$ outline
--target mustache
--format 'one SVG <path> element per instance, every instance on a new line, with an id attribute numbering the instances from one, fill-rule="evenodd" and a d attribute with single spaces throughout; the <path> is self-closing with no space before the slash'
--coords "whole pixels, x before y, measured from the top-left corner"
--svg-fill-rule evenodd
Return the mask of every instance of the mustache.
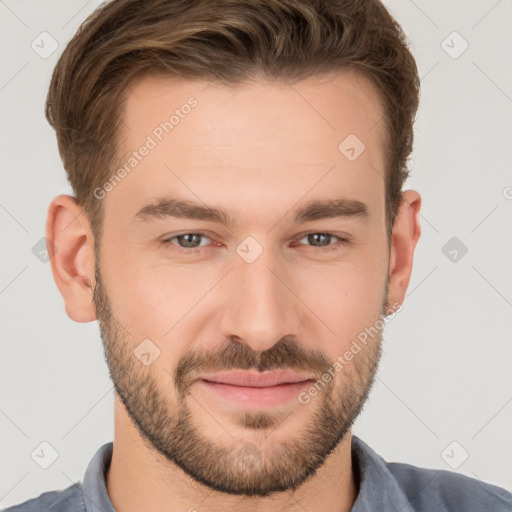
<path id="1" fill-rule="evenodd" d="M 295 341 L 294 337 L 288 336 L 282 338 L 270 348 L 262 352 L 255 351 L 244 343 L 232 341 L 218 349 L 206 352 L 194 350 L 181 358 L 176 367 L 173 376 L 176 389 L 180 395 L 184 396 L 197 375 L 201 373 L 230 370 L 247 370 L 254 369 L 260 372 L 279 369 L 305 370 L 316 375 L 320 378 L 327 370 L 331 366 L 331 362 L 325 353 L 319 350 L 304 348 Z"/>

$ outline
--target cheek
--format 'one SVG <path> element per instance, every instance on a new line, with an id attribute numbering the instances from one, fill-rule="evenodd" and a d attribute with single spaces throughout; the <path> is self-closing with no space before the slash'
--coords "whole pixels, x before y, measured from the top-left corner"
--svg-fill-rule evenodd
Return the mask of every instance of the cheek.
<path id="1" fill-rule="evenodd" d="M 109 253 L 105 247 L 105 253 L 110 255 L 102 264 L 102 275 L 117 319 L 135 338 L 146 337 L 160 339 L 186 316 L 216 282 L 217 278 L 207 266 L 174 266 L 168 263 L 152 264 L 142 254 L 138 255 L 134 250 L 130 255 L 128 249 L 124 257 L 115 254 L 121 252 L 118 248 Z"/>
<path id="2" fill-rule="evenodd" d="M 329 354 L 335 351 L 342 353 L 347 345 L 360 333 L 373 324 L 380 318 L 382 303 L 385 298 L 385 290 L 386 268 L 381 259 L 373 258 L 358 258 L 338 265 L 315 266 L 314 271 L 305 269 L 297 270 L 295 281 L 297 293 L 309 310 L 313 311 L 315 315 L 310 312 L 306 314 L 314 325 L 325 324 L 322 328 L 330 342 Z M 318 332 L 318 326 L 314 329 Z"/>
<path id="3" fill-rule="evenodd" d="M 381 297 L 381 291 L 375 280 L 368 280 L 369 276 L 364 273 L 359 274 L 352 269 L 350 273 L 339 272 L 339 273 L 318 271 L 315 276 L 315 282 L 319 279 L 325 283 L 322 287 L 315 286 L 316 291 L 307 293 L 311 298 L 313 304 L 320 308 L 329 318 L 338 323 L 360 324 L 370 314 L 380 307 Z M 326 274 L 323 280 L 322 274 Z"/>

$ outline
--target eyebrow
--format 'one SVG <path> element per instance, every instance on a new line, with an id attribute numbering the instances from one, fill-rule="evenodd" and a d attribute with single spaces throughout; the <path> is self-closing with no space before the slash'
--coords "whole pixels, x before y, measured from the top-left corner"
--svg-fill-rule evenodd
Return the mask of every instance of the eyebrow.
<path id="1" fill-rule="evenodd" d="M 236 219 L 224 209 L 204 205 L 186 200 L 171 198 L 162 198 L 143 207 L 134 216 L 135 220 L 146 222 L 156 219 L 170 217 L 202 220 L 220 223 L 231 227 L 236 225 Z M 328 200 L 316 200 L 308 203 L 295 211 L 293 221 L 296 224 L 322 219 L 339 218 L 360 218 L 366 221 L 369 217 L 368 207 L 360 201 L 349 199 L 332 199 Z"/>

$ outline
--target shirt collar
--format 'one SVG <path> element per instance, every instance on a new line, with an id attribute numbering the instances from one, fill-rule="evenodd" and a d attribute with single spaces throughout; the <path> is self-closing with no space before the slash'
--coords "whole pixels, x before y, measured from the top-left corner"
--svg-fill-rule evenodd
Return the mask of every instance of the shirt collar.
<path id="1" fill-rule="evenodd" d="M 350 512 L 368 512 L 376 510 L 394 510 L 402 512 L 415 512 L 394 476 L 391 472 L 386 461 L 358 437 L 353 435 L 352 438 L 352 458 L 354 471 L 358 471 L 359 481 L 359 494 Z"/>
<path id="2" fill-rule="evenodd" d="M 359 481 L 359 493 L 350 512 L 368 512 L 376 510 L 396 510 L 402 512 L 414 512 L 414 511 L 390 470 L 385 460 L 380 456 L 358 437 L 352 434 L 352 459 L 353 467 Z M 82 485 L 82 490 L 86 512 L 116 512 L 108 495 L 106 484 L 106 472 L 110 464 L 113 450 L 113 442 L 109 442 L 100 447 L 89 464 L 85 473 Z"/>
<path id="3" fill-rule="evenodd" d="M 82 487 L 82 491 L 86 512 L 116 512 L 109 497 L 106 484 L 106 472 L 111 462 L 113 447 L 113 442 L 108 442 L 99 448 L 88 465 L 83 480 Z"/>

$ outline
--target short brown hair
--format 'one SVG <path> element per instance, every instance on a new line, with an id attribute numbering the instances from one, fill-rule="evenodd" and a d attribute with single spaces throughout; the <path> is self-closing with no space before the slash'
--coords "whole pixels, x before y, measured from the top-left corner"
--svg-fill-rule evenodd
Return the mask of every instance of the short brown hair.
<path id="1" fill-rule="evenodd" d="M 395 217 L 402 200 L 402 186 L 408 176 L 407 161 L 413 145 L 413 125 L 419 101 L 420 82 L 415 61 L 409 50 L 404 32 L 379 0 L 112 0 L 91 14 L 82 24 L 63 52 L 53 72 L 46 103 L 46 117 L 56 132 L 60 154 L 76 199 L 90 219 L 95 236 L 101 236 L 102 214 L 101 202 L 92 192 L 111 175 L 118 159 L 119 135 L 125 89 L 135 78 L 154 73 L 185 78 L 216 80 L 226 84 L 238 84 L 258 76 L 292 81 L 349 68 L 360 72 L 377 87 L 384 110 L 386 140 L 384 149 L 387 166 L 385 179 L 387 233 L 389 242 Z"/>

